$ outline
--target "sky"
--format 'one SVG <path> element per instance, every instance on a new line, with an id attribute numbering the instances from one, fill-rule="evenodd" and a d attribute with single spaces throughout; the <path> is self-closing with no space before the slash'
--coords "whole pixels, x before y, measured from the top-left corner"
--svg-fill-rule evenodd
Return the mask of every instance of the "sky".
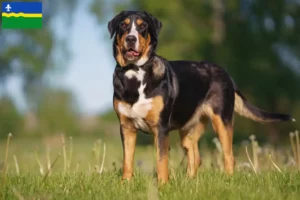
<path id="1" fill-rule="evenodd" d="M 69 69 L 64 76 L 63 84 L 73 91 L 77 97 L 78 101 L 81 106 L 81 110 L 85 113 L 96 113 L 100 111 L 104 111 L 112 107 L 112 93 L 113 89 L 112 84 L 112 77 L 115 64 L 112 54 L 111 42 L 106 25 L 99 28 L 99 25 L 94 17 L 89 13 L 87 8 L 83 6 L 80 6 L 75 16 L 75 20 L 73 24 L 72 36 L 70 39 L 70 48 L 72 51 L 72 58 L 69 64 Z"/>
<path id="2" fill-rule="evenodd" d="M 79 110 L 84 114 L 94 114 L 105 111 L 112 108 L 112 93 L 113 89 L 112 84 L 112 77 L 115 64 L 112 53 L 111 43 L 106 25 L 101 26 L 97 23 L 95 18 L 90 14 L 86 4 L 78 7 L 75 14 L 73 24 L 70 32 L 72 33 L 68 41 L 71 52 L 71 59 L 68 64 L 67 68 L 62 75 L 56 76 L 54 81 L 62 87 L 70 89 L 76 97 L 77 102 L 80 107 Z M 15 100 L 20 110 L 26 110 L 26 105 L 21 90 L 22 80 L 17 77 L 11 77 L 7 86 Z M 64 27 L 58 23 L 56 24 L 58 33 L 64 34 Z"/>

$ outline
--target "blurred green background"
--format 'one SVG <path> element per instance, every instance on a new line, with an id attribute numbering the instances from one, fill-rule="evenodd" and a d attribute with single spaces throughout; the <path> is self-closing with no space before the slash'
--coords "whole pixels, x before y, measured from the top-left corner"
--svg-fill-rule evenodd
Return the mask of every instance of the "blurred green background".
<path id="1" fill-rule="evenodd" d="M 205 60 L 217 63 L 226 69 L 249 100 L 257 106 L 266 110 L 292 114 L 298 121 L 294 123 L 261 124 L 236 116 L 235 121 L 235 143 L 247 139 L 249 135 L 254 134 L 262 141 L 268 141 L 278 145 L 284 140 L 288 140 L 288 133 L 299 128 L 300 108 L 300 0 L 163 0 L 140 1 L 134 0 L 91 0 L 87 1 L 69 0 L 48 0 L 43 3 L 43 14 L 44 26 L 42 30 L 6 30 L 0 29 L 0 138 L 4 139 L 11 132 L 15 137 L 28 139 L 40 137 L 47 138 L 63 133 L 67 136 L 101 137 L 104 141 L 119 140 L 119 129 L 116 116 L 112 110 L 112 102 L 100 109 L 87 113 L 81 109 L 82 105 L 72 90 L 59 84 L 67 70 L 72 71 L 72 67 L 69 63 L 74 61 L 73 53 L 78 48 L 89 53 L 94 50 L 85 45 L 70 48 L 68 43 L 73 34 L 81 34 L 87 37 L 96 31 L 99 35 L 97 44 L 105 46 L 105 53 L 101 52 L 93 58 L 97 60 L 97 65 L 81 64 L 82 70 L 91 71 L 94 66 L 99 70 L 99 74 L 95 74 L 100 85 L 91 88 L 85 87 L 90 94 L 97 93 L 97 87 L 102 91 L 101 95 L 107 99 L 112 98 L 112 87 L 106 87 L 107 83 L 101 81 L 105 77 L 112 77 L 112 72 L 115 65 L 112 54 L 111 43 L 106 26 L 109 20 L 122 10 L 145 10 L 152 14 L 162 21 L 163 25 L 159 38 L 158 54 L 170 60 L 180 59 Z M 15 96 L 11 94 L 11 90 L 7 85 L 11 76 L 18 76 L 22 83 L 21 89 L 27 109 L 20 109 Z M 139 144 L 147 144 L 152 141 L 152 137 L 142 134 L 139 137 Z M 81 80 L 72 80 L 80 85 L 89 82 L 93 84 L 93 79 L 87 76 Z M 93 21 L 92 29 L 80 26 L 89 21 Z M 57 24 L 62 25 L 63 34 L 59 35 L 55 34 L 58 28 Z M 204 139 L 210 142 L 214 134 L 206 134 Z M 110 65 L 103 64 L 104 57 L 110 57 Z M 79 25 L 75 18 L 83 20 Z M 83 12 L 88 18 L 80 17 Z M 84 6 L 84 11 L 77 10 Z M 77 39 L 84 41 L 86 37 Z M 76 31 L 70 27 L 77 27 Z M 103 70 L 107 68 L 110 73 Z"/>

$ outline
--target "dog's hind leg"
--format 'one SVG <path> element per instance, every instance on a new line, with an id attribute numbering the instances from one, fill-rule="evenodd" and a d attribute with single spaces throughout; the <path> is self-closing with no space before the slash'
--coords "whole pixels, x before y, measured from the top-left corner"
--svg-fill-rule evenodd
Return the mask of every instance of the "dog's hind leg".
<path id="1" fill-rule="evenodd" d="M 181 140 L 181 144 L 182 146 L 185 150 L 187 154 L 188 158 L 188 163 L 187 172 L 190 177 L 192 177 L 196 175 L 197 170 L 201 163 L 201 160 L 199 151 L 198 146 L 198 142 L 200 138 L 203 134 L 205 130 L 206 125 L 206 121 L 203 121 L 199 123 L 195 125 L 194 125 L 187 129 L 181 129 L 179 132 Z"/>
<path id="2" fill-rule="evenodd" d="M 211 116 L 212 125 L 214 130 L 218 135 L 219 139 L 223 149 L 224 159 L 224 168 L 226 173 L 229 174 L 233 174 L 234 168 L 234 159 L 232 146 L 233 138 L 233 130 L 232 123 L 224 123 L 224 122 L 220 116 L 216 114 L 212 115 L 214 116 Z"/>
<path id="3" fill-rule="evenodd" d="M 233 140 L 233 115 L 235 102 L 235 98 L 234 89 L 231 79 L 219 69 L 215 69 L 215 75 L 213 78 L 213 82 L 211 86 L 210 90 L 207 95 L 207 98 L 203 107 L 205 113 L 211 120 L 214 131 L 216 132 L 219 138 L 220 142 L 222 146 L 224 157 L 224 169 L 227 174 L 233 174 L 234 168 L 234 159 L 232 146 Z"/>

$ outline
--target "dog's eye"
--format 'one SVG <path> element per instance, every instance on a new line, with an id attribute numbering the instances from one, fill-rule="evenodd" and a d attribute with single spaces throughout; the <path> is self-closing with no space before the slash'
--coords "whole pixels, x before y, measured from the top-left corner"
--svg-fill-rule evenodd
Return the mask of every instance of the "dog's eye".
<path id="1" fill-rule="evenodd" d="M 127 24 L 124 22 L 123 22 L 119 25 L 124 29 L 128 28 L 127 27 Z"/>
<path id="2" fill-rule="evenodd" d="M 140 29 L 145 29 L 147 25 L 144 23 L 143 23 L 139 25 Z"/>

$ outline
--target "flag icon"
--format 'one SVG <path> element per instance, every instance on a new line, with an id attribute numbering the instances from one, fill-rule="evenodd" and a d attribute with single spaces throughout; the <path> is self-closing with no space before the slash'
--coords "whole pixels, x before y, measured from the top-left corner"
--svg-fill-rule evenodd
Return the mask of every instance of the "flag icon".
<path id="1" fill-rule="evenodd" d="M 42 27 L 42 2 L 2 2 L 2 28 L 5 29 L 41 29 Z"/>

